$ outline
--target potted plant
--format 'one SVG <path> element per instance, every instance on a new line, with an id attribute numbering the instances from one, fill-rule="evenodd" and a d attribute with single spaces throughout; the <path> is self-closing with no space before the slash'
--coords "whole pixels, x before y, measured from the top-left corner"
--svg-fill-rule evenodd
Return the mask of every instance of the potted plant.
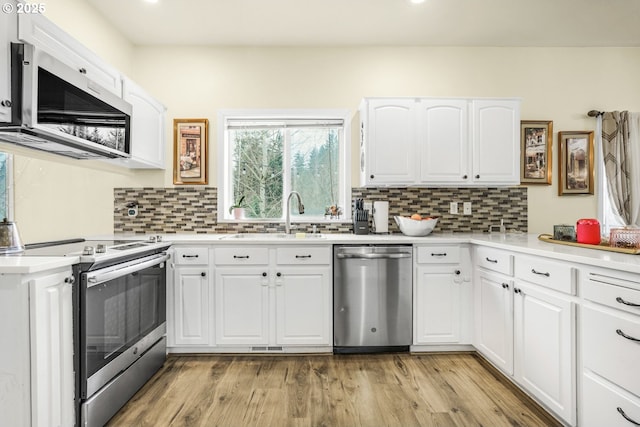
<path id="1" fill-rule="evenodd" d="M 235 219 L 243 219 L 245 214 L 245 210 L 243 204 L 243 202 L 245 198 L 244 194 L 238 201 L 231 205 L 229 209 L 229 213 L 232 214 Z"/>

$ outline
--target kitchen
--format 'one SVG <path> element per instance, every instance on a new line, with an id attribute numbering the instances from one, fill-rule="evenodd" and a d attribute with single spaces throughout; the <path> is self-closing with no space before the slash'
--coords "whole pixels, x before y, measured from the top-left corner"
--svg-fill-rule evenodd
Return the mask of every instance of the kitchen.
<path id="1" fill-rule="evenodd" d="M 173 186 L 171 161 L 173 157 L 172 118 L 206 117 L 210 120 L 209 187 L 216 187 L 218 111 L 222 109 L 251 108 L 349 108 L 352 112 L 351 182 L 358 188 L 357 107 L 362 98 L 369 96 L 522 97 L 521 118 L 554 120 L 554 131 L 582 129 L 593 131 L 595 124 L 585 113 L 594 108 L 608 111 L 618 109 L 638 110 L 638 49 L 633 43 L 633 33 L 609 47 L 598 44 L 583 45 L 581 40 L 557 46 L 548 41 L 530 46 L 483 47 L 474 45 L 424 46 L 405 43 L 401 46 L 368 45 L 364 46 L 260 46 L 255 43 L 248 47 L 188 45 L 184 46 L 130 41 L 90 3 L 81 1 L 47 2 L 47 17 L 125 74 L 130 76 L 167 106 L 165 170 L 131 170 L 95 162 L 88 167 L 68 159 L 55 159 L 33 152 L 7 147 L 8 151 L 16 153 L 14 165 L 15 219 L 18 223 L 23 240 L 28 243 L 82 236 L 108 235 L 133 222 L 122 222 L 130 194 L 143 188 L 180 193 L 182 188 Z M 562 197 L 557 195 L 556 162 L 552 186 L 527 186 L 527 232 L 536 234 L 550 232 L 554 224 L 575 223 L 577 218 L 597 216 L 597 196 Z M 571 9 L 552 11 L 571 22 L 577 14 Z M 216 27 L 226 18 L 212 13 L 210 25 Z M 606 77 L 611 67 L 617 69 L 615 81 Z M 469 23 L 469 16 L 460 13 L 459 20 Z M 553 161 L 559 158 L 555 142 Z M 447 192 L 441 199 L 452 198 Z M 471 196 L 460 196 L 460 202 Z M 636 31 L 631 24 L 627 31 Z"/>

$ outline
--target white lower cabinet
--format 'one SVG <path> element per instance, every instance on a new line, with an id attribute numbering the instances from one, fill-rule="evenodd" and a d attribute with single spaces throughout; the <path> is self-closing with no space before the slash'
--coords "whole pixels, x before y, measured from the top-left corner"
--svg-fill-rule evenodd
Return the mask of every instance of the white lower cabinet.
<path id="1" fill-rule="evenodd" d="M 221 345 L 233 345 L 266 346 L 269 342 L 269 274 L 267 268 L 259 268 L 217 267 L 215 275 L 215 290 L 216 344 Z"/>
<path id="2" fill-rule="evenodd" d="M 476 274 L 475 285 L 475 335 L 474 340 L 475 346 L 483 355 L 504 372 L 509 375 L 513 375 L 513 353 L 514 347 L 513 330 L 513 299 L 512 295 L 513 279 L 503 275 L 479 270 Z"/>
<path id="3" fill-rule="evenodd" d="M 43 273 L 30 275 L 18 275 L 4 274 L 0 279 L 0 310 L 7 321 L 0 327 L 0 338 L 5 350 L 0 353 L 0 426 L 51 426 L 60 427 L 73 426 L 75 421 L 73 349 L 73 309 L 72 290 L 73 284 L 71 267 Z"/>
<path id="4" fill-rule="evenodd" d="M 413 342 L 414 346 L 428 345 L 471 344 L 471 337 L 472 289 L 470 281 L 470 265 L 469 248 L 457 245 L 445 246 L 419 246 L 415 248 L 414 253 L 416 260 L 414 294 L 414 327 Z"/>
<path id="5" fill-rule="evenodd" d="M 215 345 L 213 322 L 213 278 L 209 248 L 205 246 L 197 247 L 178 247 L 172 248 L 173 260 L 169 269 L 167 302 L 168 310 L 167 316 L 168 322 L 167 334 L 168 338 L 168 347 L 170 352 L 192 351 L 196 348 L 207 348 Z"/>
<path id="6" fill-rule="evenodd" d="M 252 351 L 280 351 L 287 347 L 324 349 L 330 351 L 332 343 L 332 303 L 331 246 L 256 247 L 247 246 L 215 248 L 215 299 L 216 344 L 221 347 L 246 349 Z"/>
<path id="7" fill-rule="evenodd" d="M 589 427 L 604 426 L 622 427 L 640 425 L 640 371 L 637 364 L 640 359 L 640 280 L 637 274 L 593 268 L 585 271 L 581 285 L 581 294 L 583 301 L 581 308 L 581 341 L 582 367 L 581 371 L 582 385 L 581 425 Z"/>
<path id="8" fill-rule="evenodd" d="M 570 264 L 560 264 L 537 257 L 515 257 L 515 269 L 510 268 L 511 259 L 505 251 L 484 248 L 475 254 L 488 262 L 476 262 L 475 297 L 475 330 L 474 345 L 483 355 L 547 408 L 569 425 L 575 426 L 577 422 L 576 398 L 576 364 L 575 353 L 576 343 L 575 297 L 552 289 L 575 290 L 575 271 Z M 533 280 L 540 276 L 543 286 L 526 281 L 518 274 L 535 271 Z M 516 278 L 500 273 L 505 271 L 516 271 Z M 502 266 L 495 260 L 501 260 Z"/>
<path id="9" fill-rule="evenodd" d="M 514 354 L 514 379 L 547 407 L 571 425 L 576 425 L 576 392 L 575 335 L 575 305 L 571 298 L 557 292 L 548 291 L 538 286 L 516 281 L 514 292 L 514 335 L 515 339 Z"/>

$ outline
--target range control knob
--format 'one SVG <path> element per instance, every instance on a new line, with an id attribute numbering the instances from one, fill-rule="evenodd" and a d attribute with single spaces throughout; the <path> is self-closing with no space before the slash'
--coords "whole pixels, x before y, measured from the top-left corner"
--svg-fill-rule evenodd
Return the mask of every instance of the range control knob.
<path id="1" fill-rule="evenodd" d="M 96 247 L 95 252 L 98 253 L 105 253 L 106 251 L 106 245 L 104 244 L 98 244 Z"/>
<path id="2" fill-rule="evenodd" d="M 85 246 L 83 250 L 82 255 L 94 255 L 95 253 L 95 248 L 92 246 Z"/>

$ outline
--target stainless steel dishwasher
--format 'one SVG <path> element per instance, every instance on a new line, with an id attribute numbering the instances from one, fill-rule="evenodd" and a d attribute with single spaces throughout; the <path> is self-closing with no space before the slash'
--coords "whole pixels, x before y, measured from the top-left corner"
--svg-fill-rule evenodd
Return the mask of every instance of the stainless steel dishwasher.
<path id="1" fill-rule="evenodd" d="M 336 245 L 334 249 L 334 353 L 361 353 L 399 351 L 408 351 L 412 338 L 412 247 L 404 245 L 370 245 L 366 246 Z"/>

